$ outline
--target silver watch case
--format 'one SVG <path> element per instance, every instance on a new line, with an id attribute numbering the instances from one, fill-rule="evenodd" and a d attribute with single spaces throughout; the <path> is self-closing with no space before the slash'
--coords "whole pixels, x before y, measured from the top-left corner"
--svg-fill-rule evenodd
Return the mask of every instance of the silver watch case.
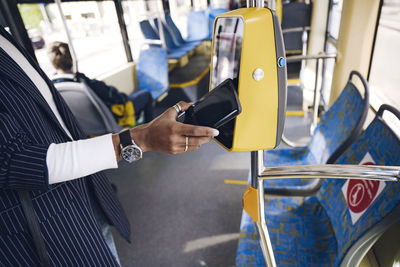
<path id="1" fill-rule="evenodd" d="M 140 160 L 142 157 L 143 152 L 142 151 L 136 144 L 132 144 L 125 147 L 122 147 L 122 145 L 120 145 L 121 149 L 120 155 L 121 157 L 122 158 L 129 163 Z"/>

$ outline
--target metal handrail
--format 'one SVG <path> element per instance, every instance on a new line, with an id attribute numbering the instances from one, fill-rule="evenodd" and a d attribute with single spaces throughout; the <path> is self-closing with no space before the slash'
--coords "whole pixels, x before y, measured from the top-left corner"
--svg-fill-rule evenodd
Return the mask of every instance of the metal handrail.
<path id="1" fill-rule="evenodd" d="M 327 59 L 331 59 L 336 58 L 337 54 L 334 53 L 330 54 L 320 53 L 322 54 L 312 55 L 300 55 L 290 56 L 286 57 L 286 61 L 289 63 L 294 62 L 299 62 L 305 60 L 310 60 Z"/>
<path id="2" fill-rule="evenodd" d="M 289 140 L 285 135 L 282 135 L 281 139 L 283 143 L 284 143 L 288 146 L 292 148 L 299 148 L 304 147 L 308 145 L 308 141 L 307 143 L 300 143 Z"/>
<path id="3" fill-rule="evenodd" d="M 308 26 L 304 27 L 296 27 L 292 28 L 282 29 L 282 34 L 290 33 L 301 32 L 306 31 L 310 31 L 311 28 Z"/>
<path id="4" fill-rule="evenodd" d="M 350 165 L 335 165 L 331 164 L 327 165 L 321 164 L 315 165 L 299 165 L 287 166 L 265 167 L 259 175 L 258 180 L 275 179 L 307 178 L 311 178 L 315 179 L 322 178 L 349 179 L 389 181 L 392 182 L 400 182 L 400 167 L 390 166 Z"/>
<path id="5" fill-rule="evenodd" d="M 328 42 L 334 46 L 336 49 L 337 45 L 337 39 L 330 35 L 328 35 L 327 38 L 327 42 Z"/>

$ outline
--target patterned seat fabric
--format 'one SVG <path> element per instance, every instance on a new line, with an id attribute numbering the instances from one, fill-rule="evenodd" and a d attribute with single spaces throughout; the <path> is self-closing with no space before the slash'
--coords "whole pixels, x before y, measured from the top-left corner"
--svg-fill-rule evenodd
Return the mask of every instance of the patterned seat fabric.
<path id="1" fill-rule="evenodd" d="M 350 180 L 325 179 L 318 193 L 314 196 L 305 198 L 299 197 L 265 198 L 266 221 L 278 266 L 339 266 L 348 250 L 369 230 L 380 222 L 396 208 L 400 207 L 400 183 Z M 400 166 L 400 139 L 377 117 L 357 140 L 336 162 L 340 164 L 370 164 Z M 255 226 L 248 215 L 242 216 L 240 237 L 236 261 L 236 266 L 264 266 L 263 258 Z"/>
<path id="2" fill-rule="evenodd" d="M 330 266 L 331 260 L 336 255 L 337 247 L 335 237 L 329 220 L 324 209 L 319 203 L 316 197 L 310 197 L 305 199 L 298 197 L 284 198 L 265 198 L 267 216 L 266 220 L 270 236 L 278 266 Z M 265 266 L 262 252 L 260 246 L 258 233 L 255 224 L 247 214 L 243 211 L 241 226 L 240 239 L 236 261 L 236 266 Z"/>
<path id="3" fill-rule="evenodd" d="M 147 49 L 141 51 L 137 64 L 136 68 L 136 72 L 138 83 L 138 90 L 148 90 L 152 95 L 153 99 L 159 98 L 163 93 L 167 91 L 169 86 L 168 79 L 168 60 L 167 55 L 165 50 L 160 47 L 156 46 L 151 46 Z"/>
<path id="4" fill-rule="evenodd" d="M 297 165 L 318 164 L 326 163 L 329 158 L 351 134 L 353 129 L 365 122 L 359 119 L 362 115 L 364 108 L 368 103 L 364 104 L 363 99 L 359 92 L 352 82 L 349 81 L 339 97 L 327 112 L 323 115 L 314 132 L 311 140 L 308 146 L 300 148 L 291 148 L 268 150 L 264 152 L 264 166 L 271 166 Z M 313 180 L 305 179 L 300 179 L 280 180 L 269 180 L 264 183 L 266 189 L 274 188 L 299 189 L 312 185 Z"/>
<path id="5" fill-rule="evenodd" d="M 372 199 L 372 204 L 358 219 L 359 213 L 354 213 L 358 207 L 349 207 L 357 203 L 351 203 L 357 201 L 350 198 L 346 201 L 343 193 L 347 187 L 347 194 L 351 193 L 350 183 L 345 180 L 334 180 L 324 182 L 317 196 L 320 202 L 327 212 L 334 227 L 335 234 L 338 241 L 338 254 L 334 262 L 334 266 L 338 266 L 342 258 L 352 245 L 367 231 L 379 222 L 400 204 L 400 182 L 394 182 L 360 181 L 361 185 L 366 189 L 365 194 L 377 194 L 376 199 Z M 346 164 L 358 162 L 364 162 L 364 164 L 371 164 L 393 166 L 400 166 L 400 141 L 396 135 L 390 130 L 382 120 L 378 116 L 370 125 L 362 136 L 337 161 L 340 164 Z"/>

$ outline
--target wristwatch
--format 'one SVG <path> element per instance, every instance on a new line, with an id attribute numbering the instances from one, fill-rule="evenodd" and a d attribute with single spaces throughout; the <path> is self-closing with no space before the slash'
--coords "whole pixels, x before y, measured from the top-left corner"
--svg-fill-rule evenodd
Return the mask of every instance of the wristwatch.
<path id="1" fill-rule="evenodd" d="M 130 130 L 129 129 L 119 133 L 120 143 L 120 149 L 121 147 L 120 155 L 124 160 L 130 163 L 141 159 L 143 153 L 140 147 L 136 145 L 134 141 L 132 139 L 130 134 Z"/>

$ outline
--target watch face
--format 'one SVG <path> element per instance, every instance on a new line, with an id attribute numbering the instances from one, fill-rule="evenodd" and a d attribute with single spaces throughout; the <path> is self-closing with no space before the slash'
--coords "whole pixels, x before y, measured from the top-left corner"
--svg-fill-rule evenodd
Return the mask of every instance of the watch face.
<path id="1" fill-rule="evenodd" d="M 131 145 L 124 147 L 121 151 L 121 157 L 125 160 L 130 163 L 134 161 L 136 161 L 142 158 L 142 151 L 138 147 Z"/>

